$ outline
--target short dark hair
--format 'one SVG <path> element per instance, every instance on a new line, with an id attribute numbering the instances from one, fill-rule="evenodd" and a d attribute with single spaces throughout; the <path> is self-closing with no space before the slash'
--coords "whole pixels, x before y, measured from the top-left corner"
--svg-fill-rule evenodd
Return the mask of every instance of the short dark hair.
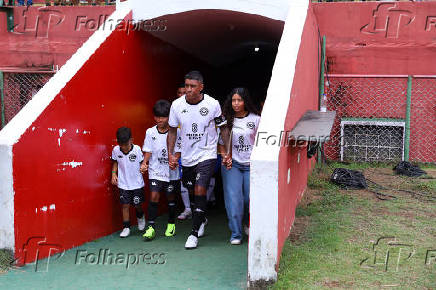
<path id="1" fill-rule="evenodd" d="M 179 83 L 178 88 L 177 86 L 178 90 L 180 88 L 185 88 L 185 84 L 183 83 Z"/>
<path id="2" fill-rule="evenodd" d="M 121 127 L 117 129 L 116 135 L 118 144 L 126 144 L 131 138 L 132 134 L 131 133 L 131 129 L 127 127 Z"/>
<path id="3" fill-rule="evenodd" d="M 169 115 L 171 104 L 166 100 L 158 100 L 155 104 L 153 108 L 153 112 L 154 116 L 159 117 L 168 117 Z"/>
<path id="4" fill-rule="evenodd" d="M 198 71 L 192 71 L 187 74 L 186 74 L 184 79 L 187 80 L 185 79 L 195 80 L 200 81 L 198 82 L 203 83 L 203 78 L 202 74 Z"/>

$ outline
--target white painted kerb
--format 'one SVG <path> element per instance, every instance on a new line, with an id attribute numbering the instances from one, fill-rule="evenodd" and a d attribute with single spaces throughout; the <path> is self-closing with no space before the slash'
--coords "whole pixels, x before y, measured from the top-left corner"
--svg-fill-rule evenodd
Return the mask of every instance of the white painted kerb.
<path id="1" fill-rule="evenodd" d="M 248 273 L 250 282 L 261 281 L 274 281 L 277 277 L 276 269 L 278 248 L 278 165 L 280 147 L 276 145 L 269 145 L 260 138 L 256 138 L 257 146 L 255 146 L 251 156 L 250 187 L 250 233 L 248 259 Z M 267 93 L 267 97 L 264 106 L 258 132 L 265 132 L 264 136 L 273 135 L 279 136 L 284 127 L 295 71 L 300 44 L 308 7 L 308 0 L 294 0 L 290 2 L 289 11 L 273 68 L 272 75 Z"/>

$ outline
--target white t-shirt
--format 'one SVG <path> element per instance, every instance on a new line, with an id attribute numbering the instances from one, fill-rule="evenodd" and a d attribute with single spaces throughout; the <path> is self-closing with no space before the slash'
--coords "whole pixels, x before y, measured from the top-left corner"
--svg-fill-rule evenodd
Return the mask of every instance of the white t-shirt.
<path id="1" fill-rule="evenodd" d="M 148 171 L 149 175 L 149 179 L 155 179 L 166 182 L 170 180 L 176 180 L 180 179 L 179 173 L 179 169 L 170 170 L 168 162 L 167 142 L 167 138 L 168 132 L 162 133 L 158 131 L 157 126 L 147 129 L 143 147 L 142 151 L 151 153 Z M 180 132 L 181 131 L 177 130 L 177 137 L 174 152 L 180 152 Z"/>
<path id="2" fill-rule="evenodd" d="M 225 124 L 224 120 L 217 121 L 214 119 L 222 115 L 220 106 L 218 101 L 204 93 L 202 100 L 197 105 L 189 104 L 186 100 L 186 95 L 175 100 L 172 104 L 169 117 L 169 124 L 172 128 L 180 126 L 181 132 L 181 162 L 183 166 L 193 166 L 205 160 L 217 158 L 217 150 L 218 136 L 216 126 L 220 126 Z"/>
<path id="3" fill-rule="evenodd" d="M 140 165 L 143 160 L 143 153 L 138 145 L 132 145 L 132 149 L 126 154 L 122 152 L 119 145 L 118 145 L 113 148 L 112 155 L 112 160 L 117 161 L 118 165 L 118 187 L 125 190 L 131 190 L 138 189 L 144 187 L 144 182 L 143 177 L 140 171 Z"/>
<path id="4" fill-rule="evenodd" d="M 246 117 L 240 118 L 235 117 L 234 119 L 232 131 L 232 158 L 238 162 L 246 165 L 250 163 L 250 158 L 253 147 L 255 141 L 258 125 L 260 120 L 260 116 L 252 113 L 249 113 Z M 220 144 L 223 145 L 222 139 L 220 139 Z"/>

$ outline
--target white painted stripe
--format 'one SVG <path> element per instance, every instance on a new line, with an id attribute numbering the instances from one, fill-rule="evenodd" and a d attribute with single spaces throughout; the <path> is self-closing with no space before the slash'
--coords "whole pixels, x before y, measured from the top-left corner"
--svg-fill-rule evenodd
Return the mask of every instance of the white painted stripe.
<path id="1" fill-rule="evenodd" d="M 0 145 L 0 249 L 4 248 L 14 250 L 15 241 L 14 232 L 14 199 L 12 167 L 12 145 Z"/>
<path id="2" fill-rule="evenodd" d="M 278 242 L 278 161 L 280 146 L 268 145 L 266 141 L 256 137 L 257 146 L 254 147 L 251 157 L 250 186 L 250 231 L 248 265 L 249 282 L 263 280 L 267 281 L 276 280 L 277 276 L 275 268 L 277 262 Z M 265 136 L 276 135 L 277 139 L 284 127 L 292 86 L 300 43 L 309 4 L 307 0 L 294 0 L 290 2 L 289 11 L 274 65 L 265 103 L 263 110 L 258 132 L 265 132 Z"/>
<path id="3" fill-rule="evenodd" d="M 133 16 L 133 20 L 137 21 L 144 20 L 148 20 L 165 15 L 179 13 L 193 10 L 210 9 L 217 9 L 235 11 L 244 13 L 260 15 L 266 17 L 277 20 L 285 20 L 289 6 L 291 1 L 287 0 L 271 0 L 267 1 L 263 0 L 192 0 L 163 0 L 144 3 L 144 0 L 130 0 L 129 3 L 132 9 Z"/>

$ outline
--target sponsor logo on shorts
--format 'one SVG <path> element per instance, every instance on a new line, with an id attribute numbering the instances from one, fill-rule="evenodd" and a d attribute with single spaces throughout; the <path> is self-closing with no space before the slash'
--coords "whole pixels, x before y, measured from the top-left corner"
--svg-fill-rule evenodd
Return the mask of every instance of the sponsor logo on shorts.
<path id="1" fill-rule="evenodd" d="M 132 162 L 136 161 L 137 157 L 135 154 L 131 154 L 130 156 L 129 154 L 129 160 Z"/>
<path id="2" fill-rule="evenodd" d="M 206 107 L 203 107 L 199 110 L 201 111 L 199 111 L 202 116 L 206 116 L 209 112 L 209 111 Z"/>
<path id="3" fill-rule="evenodd" d="M 173 185 L 169 185 L 167 190 L 169 191 L 167 192 L 172 192 L 174 188 L 174 186 Z"/>
<path id="4" fill-rule="evenodd" d="M 133 203 L 135 204 L 139 204 L 140 202 L 140 198 L 137 196 L 136 195 L 133 199 Z"/>
<path id="5" fill-rule="evenodd" d="M 191 181 L 189 181 L 188 180 L 187 185 L 193 185 Z"/>
<path id="6" fill-rule="evenodd" d="M 152 186 L 156 186 L 158 185 L 154 182 L 152 182 Z"/>
<path id="7" fill-rule="evenodd" d="M 197 173 L 196 178 L 197 181 L 200 179 L 201 175 L 200 173 Z"/>
<path id="8" fill-rule="evenodd" d="M 247 122 L 246 126 L 247 124 L 247 128 L 252 129 L 256 128 L 255 127 L 255 123 L 253 122 Z"/>

